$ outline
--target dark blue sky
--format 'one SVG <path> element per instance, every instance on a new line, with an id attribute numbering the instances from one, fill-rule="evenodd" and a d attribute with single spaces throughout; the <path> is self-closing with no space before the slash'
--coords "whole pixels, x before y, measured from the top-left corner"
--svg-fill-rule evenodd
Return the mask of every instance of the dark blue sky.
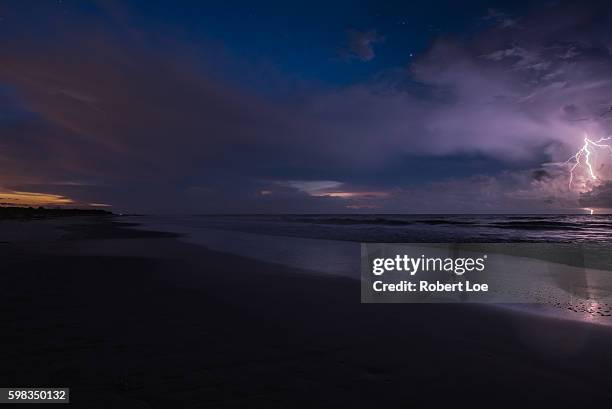
<path id="1" fill-rule="evenodd" d="M 150 33 L 156 33 L 162 38 L 168 35 L 175 36 L 179 41 L 212 50 L 222 50 L 233 63 L 242 61 L 273 65 L 284 75 L 326 86 L 340 86 L 367 80 L 383 71 L 407 66 L 415 56 L 427 49 L 435 38 L 441 35 L 459 33 L 466 35 L 487 25 L 482 19 L 489 9 L 501 7 L 507 12 L 515 12 L 523 8 L 515 2 L 470 1 L 464 2 L 449 1 L 391 2 L 369 1 L 320 1 L 304 2 L 266 1 L 254 3 L 249 1 L 220 1 L 216 2 L 184 1 L 173 4 L 166 1 L 133 1 L 125 4 L 125 10 L 131 16 L 123 23 L 145 29 Z M 376 29 L 385 39 L 376 46 L 376 57 L 367 64 L 358 64 L 342 56 L 349 29 L 362 30 Z M 252 76 L 238 67 L 229 67 L 229 75 L 240 80 L 259 82 L 263 79 Z M 92 8 L 87 11 L 96 17 L 98 11 Z"/>
<path id="2" fill-rule="evenodd" d="M 577 118 L 591 117 L 606 104 L 608 74 L 603 72 L 612 49 L 609 12 L 602 1 L 578 8 L 566 2 L 407 1 L 246 2 L 234 1 L 7 1 L 0 6 L 0 39 L 4 48 L 0 71 L 0 126 L 3 130 L 0 157 L 0 188 L 8 203 L 26 202 L 42 192 L 44 200 L 72 200 L 74 205 L 109 204 L 116 210 L 166 212 L 322 212 L 363 211 L 400 212 L 545 211 L 580 208 L 581 195 L 593 189 L 587 184 L 566 192 L 567 169 L 555 164 L 579 147 L 583 131 L 606 133 L 606 120 L 577 122 Z"/>

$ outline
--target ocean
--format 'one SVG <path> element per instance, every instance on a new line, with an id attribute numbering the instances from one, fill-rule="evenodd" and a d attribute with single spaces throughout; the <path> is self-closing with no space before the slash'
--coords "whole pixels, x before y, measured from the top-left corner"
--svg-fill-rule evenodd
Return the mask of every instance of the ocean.
<path id="1" fill-rule="evenodd" d="M 192 226 L 279 236 L 362 242 L 536 242 L 588 243 L 612 242 L 612 215 L 606 215 L 381 215 L 270 215 L 216 216 L 168 217 L 178 224 L 186 223 Z"/>
<path id="2" fill-rule="evenodd" d="M 142 224 L 145 228 L 176 232 L 184 235 L 184 239 L 215 250 L 304 269 L 359 278 L 360 243 L 552 243 L 567 246 L 568 251 L 589 252 L 588 263 L 593 267 L 612 270 L 612 216 L 608 215 L 369 215 L 335 215 L 228 215 L 214 216 L 206 215 L 184 216 L 125 216 L 126 220 Z M 529 256 L 544 257 L 544 253 Z"/>
<path id="3" fill-rule="evenodd" d="M 361 281 L 361 243 L 496 243 L 496 250 L 500 255 L 526 257 L 541 267 L 542 273 L 537 277 L 545 295 L 543 305 L 506 305 L 505 308 L 515 308 L 568 318 L 612 324 L 608 314 L 612 306 L 583 300 L 557 303 L 559 286 L 545 276 L 559 264 L 576 267 L 580 276 L 605 278 L 607 288 L 612 286 L 612 216 L 605 215 L 335 215 L 230 215 L 212 216 L 206 215 L 124 216 L 123 220 L 140 224 L 141 228 L 179 233 L 184 241 L 204 246 L 211 250 L 310 271 L 314 273 L 341 276 Z M 536 283 L 536 277 L 529 277 L 526 271 L 515 279 Z M 508 243 L 520 243 L 516 247 Z M 524 243 L 540 243 L 531 246 Z"/>

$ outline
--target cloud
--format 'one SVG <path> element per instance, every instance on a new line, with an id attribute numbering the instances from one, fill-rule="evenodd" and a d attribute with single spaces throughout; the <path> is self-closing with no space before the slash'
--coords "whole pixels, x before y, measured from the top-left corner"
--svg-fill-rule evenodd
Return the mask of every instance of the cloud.
<path id="1" fill-rule="evenodd" d="M 217 74 L 223 65 L 212 53 L 197 53 L 168 39 L 148 38 L 146 33 L 127 32 L 101 24 L 71 26 L 60 20 L 56 25 L 38 28 L 43 35 L 28 38 L 26 25 L 4 46 L 0 62 L 0 102 L 16 108 L 0 121 L 3 138 L 0 151 L 0 185 L 8 190 L 52 192 L 81 202 L 112 203 L 117 208 L 156 211 L 309 211 L 333 211 L 372 206 L 392 210 L 454 207 L 458 209 L 533 208 L 540 206 L 578 206 L 578 193 L 567 190 L 567 167 L 562 164 L 580 146 L 584 132 L 604 136 L 611 132 L 612 115 L 602 114 L 612 107 L 612 45 L 611 12 L 601 3 L 574 9 L 566 4 L 508 23 L 509 17 L 498 10 L 488 14 L 494 25 L 467 38 L 440 37 L 407 69 L 389 70 L 370 80 L 341 87 L 304 87 L 283 97 L 260 93 Z M 510 173 L 482 175 L 473 179 L 449 175 L 435 185 L 418 167 L 371 182 L 372 175 L 410 157 L 465 157 L 467 169 L 472 156 L 485 156 L 514 169 Z M 383 37 L 374 30 L 348 32 L 350 55 L 364 61 L 370 61 Z M 322 180 L 338 184 L 322 188 L 320 197 L 311 194 Z M 60 184 L 56 181 L 88 181 L 84 184 Z M 542 161 L 558 164 L 541 168 Z M 260 181 L 281 181 L 272 185 Z"/>
<path id="2" fill-rule="evenodd" d="M 84 201 L 116 203 L 122 207 L 155 209 L 181 207 L 187 202 L 182 183 L 187 174 L 197 178 L 211 166 L 227 166 L 236 146 L 276 144 L 279 134 L 286 134 L 285 110 L 237 89 L 204 69 L 191 54 L 170 49 L 152 50 L 140 39 L 127 36 L 118 39 L 104 27 L 79 28 L 76 33 L 59 24 L 55 36 L 62 37 L 61 41 L 46 42 L 43 38 L 32 38 L 31 42 L 7 45 L 1 59 L 0 79 L 7 87 L 6 98 L 11 106 L 16 106 L 16 114 L 7 119 L 0 118 L 3 136 L 0 152 L 0 186 L 15 190 L 30 185 L 46 186 L 61 194 L 70 191 Z M 58 183 L 58 180 L 87 180 L 87 186 L 111 186 L 98 189 L 117 198 L 90 197 L 92 189 L 75 189 L 78 185 Z M 126 190 L 143 193 L 141 197 L 123 194 Z M 143 191 L 158 191 L 157 196 Z"/>
<path id="3" fill-rule="evenodd" d="M 608 181 L 595 187 L 590 191 L 586 192 L 582 194 L 579 201 L 582 206 L 590 208 L 612 209 L 612 181 Z"/>
<path id="4" fill-rule="evenodd" d="M 280 181 L 276 182 L 277 185 L 290 187 L 294 188 L 302 192 L 315 196 L 331 189 L 336 189 L 340 187 L 343 183 L 336 181 L 318 181 L 314 180 L 308 181 L 295 181 L 291 180 L 289 181 Z"/>
<path id="5" fill-rule="evenodd" d="M 20 206 L 18 207 L 27 206 L 60 206 L 75 205 L 76 203 L 72 199 L 59 195 L 43 193 L 12 191 L 0 191 L 0 206 Z"/>
<path id="6" fill-rule="evenodd" d="M 508 14 L 500 10 L 489 8 L 486 14 L 482 19 L 486 21 L 493 22 L 497 27 L 502 28 L 511 28 L 517 26 L 517 21 Z"/>
<path id="7" fill-rule="evenodd" d="M 348 49 L 351 56 L 366 62 L 375 58 L 374 46 L 378 43 L 384 42 L 385 38 L 378 34 L 377 30 L 357 31 L 359 30 L 350 30 L 347 32 L 348 40 Z"/>
<path id="8" fill-rule="evenodd" d="M 260 195 L 266 196 L 274 194 L 278 186 L 284 188 L 295 189 L 298 193 L 307 195 L 312 198 L 339 199 L 334 202 L 337 205 L 346 209 L 371 209 L 381 207 L 381 199 L 385 199 L 392 196 L 393 192 L 378 190 L 369 190 L 335 181 L 321 181 L 312 180 L 308 181 L 278 181 L 272 182 L 271 187 L 259 191 Z"/>

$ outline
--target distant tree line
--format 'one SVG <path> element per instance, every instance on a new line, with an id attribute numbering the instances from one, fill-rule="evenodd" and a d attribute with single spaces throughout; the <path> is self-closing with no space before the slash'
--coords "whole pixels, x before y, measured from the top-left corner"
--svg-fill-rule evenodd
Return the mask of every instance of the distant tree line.
<path id="1" fill-rule="evenodd" d="M 32 219 L 58 217 L 91 215 L 112 215 L 112 213 L 105 210 L 97 209 L 81 209 L 59 208 L 31 207 L 0 206 L 0 219 Z"/>

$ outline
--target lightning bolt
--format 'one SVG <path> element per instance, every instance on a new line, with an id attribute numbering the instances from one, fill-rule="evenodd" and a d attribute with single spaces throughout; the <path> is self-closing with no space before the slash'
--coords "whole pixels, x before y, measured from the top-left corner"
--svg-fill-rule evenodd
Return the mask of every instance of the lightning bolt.
<path id="1" fill-rule="evenodd" d="M 574 171 L 581 165 L 585 166 L 588 174 L 592 180 L 599 180 L 594 170 L 593 165 L 591 162 L 592 149 L 597 148 L 607 148 L 612 154 L 612 146 L 602 143 L 612 139 L 612 137 L 605 137 L 595 141 L 591 140 L 585 133 L 584 143 L 580 149 L 564 163 L 569 163 L 573 161 L 573 165 L 570 169 L 570 175 L 568 188 L 571 189 L 574 177 Z"/>

